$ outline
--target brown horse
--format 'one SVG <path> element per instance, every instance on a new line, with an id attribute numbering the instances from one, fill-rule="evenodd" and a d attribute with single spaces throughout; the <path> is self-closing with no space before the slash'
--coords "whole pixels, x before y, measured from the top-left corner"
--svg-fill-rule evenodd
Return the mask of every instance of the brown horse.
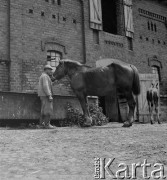
<path id="1" fill-rule="evenodd" d="M 147 91 L 146 97 L 148 104 L 149 109 L 150 119 L 151 124 L 153 124 L 154 116 L 154 111 L 155 109 L 156 116 L 158 123 L 159 124 L 160 124 L 159 111 L 159 98 L 158 83 L 154 83 L 154 81 L 151 85 L 151 86 Z"/>
<path id="2" fill-rule="evenodd" d="M 86 120 L 84 124 L 86 126 L 91 126 L 92 120 L 89 113 L 88 108 L 87 96 L 108 96 L 106 95 L 116 96 L 117 92 L 124 94 L 128 102 L 129 108 L 128 120 L 124 123 L 123 127 L 129 127 L 132 125 L 135 107 L 135 102 L 133 94 L 135 95 L 139 95 L 140 91 L 139 75 L 137 69 L 132 65 L 124 63 L 121 64 L 117 63 L 113 63 L 105 67 L 95 68 L 91 68 L 76 61 L 65 59 L 67 60 L 61 60 L 57 68 L 53 74 L 54 78 L 58 80 L 62 78 L 67 75 L 70 80 L 71 87 L 78 98 L 80 102 Z"/>

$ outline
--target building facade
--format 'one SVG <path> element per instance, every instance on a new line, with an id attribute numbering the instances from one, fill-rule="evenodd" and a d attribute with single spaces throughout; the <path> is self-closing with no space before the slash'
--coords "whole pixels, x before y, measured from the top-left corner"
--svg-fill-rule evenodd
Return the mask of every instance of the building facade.
<path id="1" fill-rule="evenodd" d="M 28 92 L 36 92 L 38 79 L 43 69 L 43 65 L 47 63 L 57 67 L 59 59 L 64 58 L 72 59 L 92 66 L 96 66 L 96 61 L 105 58 L 109 58 L 118 59 L 134 65 L 138 68 L 139 73 L 158 73 L 159 77 L 162 97 L 167 94 L 167 4 L 166 0 L 85 0 L 0 0 L 0 75 L 0 91 Z M 66 80 L 62 80 L 61 84 L 55 86 L 55 94 L 68 94 L 72 93 Z"/>

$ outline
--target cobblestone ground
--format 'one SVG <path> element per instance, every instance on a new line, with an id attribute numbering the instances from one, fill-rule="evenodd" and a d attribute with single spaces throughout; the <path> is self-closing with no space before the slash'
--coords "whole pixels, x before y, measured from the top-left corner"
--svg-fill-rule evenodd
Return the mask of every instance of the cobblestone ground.
<path id="1" fill-rule="evenodd" d="M 107 158 L 115 158 L 115 160 L 111 166 L 112 171 L 115 172 L 121 168 L 117 168 L 119 163 L 123 162 L 129 165 L 130 173 L 131 175 L 131 164 L 140 162 L 143 163 L 145 158 L 151 164 L 156 162 L 163 163 L 165 168 L 165 174 L 167 177 L 167 124 L 162 124 L 160 125 L 156 124 L 152 125 L 148 124 L 135 124 L 130 128 L 122 128 L 122 124 L 112 123 L 101 127 L 82 128 L 74 127 L 57 128 L 53 130 L 33 129 L 18 129 L 0 128 L 0 180 L 7 180 L 9 179 L 16 180 L 20 179 L 25 180 L 34 180 L 38 179 L 49 180 L 94 180 L 94 158 L 96 157 Z M 140 167 L 137 171 L 137 179 L 143 179 L 142 170 Z M 107 173 L 106 174 L 106 179 L 113 179 Z M 147 175 L 151 174 L 150 168 Z"/>

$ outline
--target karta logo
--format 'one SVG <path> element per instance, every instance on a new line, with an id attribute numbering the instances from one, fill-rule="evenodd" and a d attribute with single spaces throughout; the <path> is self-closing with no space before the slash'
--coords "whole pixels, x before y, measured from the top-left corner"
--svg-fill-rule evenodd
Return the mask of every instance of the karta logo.
<path id="1" fill-rule="evenodd" d="M 139 162 L 140 163 L 133 163 L 129 166 L 124 163 L 122 163 L 118 164 L 118 170 L 114 172 L 112 169 L 113 161 L 114 163 L 115 158 L 111 159 L 110 157 L 108 161 L 106 161 L 106 158 L 96 158 L 94 159 L 95 171 L 94 178 L 97 179 L 105 179 L 107 174 L 108 174 L 109 177 L 113 179 L 136 179 L 137 177 L 137 169 L 140 168 L 141 168 L 142 176 L 143 179 L 151 179 L 149 178 L 156 179 L 166 179 L 166 176 L 164 175 L 165 169 L 164 170 L 164 165 L 160 163 L 156 163 L 152 164 L 149 163 L 148 164 L 146 158 L 143 163 L 143 164 Z M 148 174 L 148 169 L 149 167 L 153 167 L 155 169 L 150 172 L 150 177 Z M 131 169 L 131 173 L 130 175 L 130 171 Z"/>

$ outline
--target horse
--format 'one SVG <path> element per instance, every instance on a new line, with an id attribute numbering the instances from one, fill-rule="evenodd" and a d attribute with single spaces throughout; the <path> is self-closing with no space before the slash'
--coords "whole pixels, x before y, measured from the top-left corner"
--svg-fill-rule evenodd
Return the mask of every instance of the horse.
<path id="1" fill-rule="evenodd" d="M 160 124 L 159 111 L 159 96 L 158 83 L 154 83 L 154 81 L 151 85 L 151 87 L 147 90 L 146 95 L 146 97 L 149 109 L 150 121 L 151 124 L 153 124 L 154 116 L 154 111 L 155 109 L 156 116 L 158 123 L 159 124 Z"/>
<path id="2" fill-rule="evenodd" d="M 129 111 L 127 121 L 125 121 L 123 127 L 128 127 L 132 126 L 133 120 L 134 119 L 135 101 L 133 94 L 138 96 L 140 93 L 140 87 L 139 76 L 138 71 L 136 67 L 132 65 L 124 63 L 112 63 L 105 67 L 92 68 L 88 66 L 77 61 L 66 59 L 64 59 L 59 62 L 59 64 L 53 74 L 53 77 L 57 80 L 59 80 L 67 75 L 69 78 L 72 89 L 78 98 L 80 102 L 84 115 L 85 119 L 84 126 L 91 126 L 92 120 L 89 113 L 88 106 L 87 96 L 108 96 L 106 95 L 116 96 L 117 92 L 124 93 L 128 103 Z"/>

